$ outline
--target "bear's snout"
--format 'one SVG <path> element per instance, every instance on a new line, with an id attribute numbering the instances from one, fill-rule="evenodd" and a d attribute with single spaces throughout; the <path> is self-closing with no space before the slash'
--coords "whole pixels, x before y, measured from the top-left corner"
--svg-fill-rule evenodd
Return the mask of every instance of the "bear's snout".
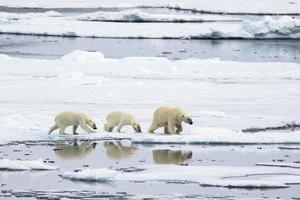
<path id="1" fill-rule="evenodd" d="M 137 134 L 138 133 L 141 133 L 141 129 L 139 125 L 136 129 Z"/>
<path id="2" fill-rule="evenodd" d="M 190 119 L 188 119 L 188 122 L 191 126 L 193 123 L 194 122 Z"/>
<path id="3" fill-rule="evenodd" d="M 192 152 L 187 152 L 185 155 L 187 159 L 193 158 L 192 157 Z"/>
<path id="4" fill-rule="evenodd" d="M 94 129 L 97 129 L 96 123 L 95 125 L 94 123 L 92 128 Z"/>

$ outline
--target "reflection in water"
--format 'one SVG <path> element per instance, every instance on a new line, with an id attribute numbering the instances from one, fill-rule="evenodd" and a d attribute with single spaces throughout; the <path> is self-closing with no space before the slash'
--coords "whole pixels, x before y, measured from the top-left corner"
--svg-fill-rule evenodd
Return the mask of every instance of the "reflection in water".
<path id="1" fill-rule="evenodd" d="M 134 146 L 125 146 L 121 144 L 122 143 L 118 141 L 114 142 L 110 141 L 108 142 L 104 142 L 104 146 L 106 149 L 107 156 L 113 159 L 118 160 L 128 158 L 139 150 L 138 147 Z"/>
<path id="2" fill-rule="evenodd" d="M 92 152 L 95 148 L 97 144 L 98 143 L 84 142 L 80 143 L 82 144 L 78 144 L 76 141 L 72 144 L 56 144 L 55 147 L 55 152 L 60 158 L 67 159 L 80 159 L 85 157 Z"/>
<path id="3" fill-rule="evenodd" d="M 192 158 L 192 151 L 173 150 L 166 149 L 168 150 L 154 150 L 152 151 L 153 157 L 154 162 L 157 164 L 182 164 Z"/>

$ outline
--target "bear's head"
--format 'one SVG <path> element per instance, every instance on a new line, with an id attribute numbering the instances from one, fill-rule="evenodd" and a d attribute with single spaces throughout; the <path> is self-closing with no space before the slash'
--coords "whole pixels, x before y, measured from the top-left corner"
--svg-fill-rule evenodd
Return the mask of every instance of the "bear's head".
<path id="1" fill-rule="evenodd" d="M 134 130 L 138 133 L 142 132 L 141 131 L 141 128 L 139 123 L 135 118 L 131 123 L 132 126 Z"/>
<path id="2" fill-rule="evenodd" d="M 182 121 L 183 121 L 188 124 L 192 125 L 193 123 L 192 119 L 188 114 L 184 113 L 184 115 L 183 113 L 181 117 Z"/>
<path id="3" fill-rule="evenodd" d="M 88 116 L 86 119 L 86 123 L 87 125 L 95 130 L 97 130 L 97 127 L 95 122 L 93 122 L 95 121 L 90 118 Z"/>

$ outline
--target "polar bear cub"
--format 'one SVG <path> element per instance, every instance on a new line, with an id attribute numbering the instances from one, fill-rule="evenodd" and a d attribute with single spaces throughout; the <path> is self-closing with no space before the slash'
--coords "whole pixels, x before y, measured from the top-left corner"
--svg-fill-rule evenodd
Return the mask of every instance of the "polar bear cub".
<path id="1" fill-rule="evenodd" d="M 108 114 L 106 118 L 107 122 L 107 123 L 104 124 L 104 129 L 108 132 L 112 132 L 115 126 L 116 127 L 117 125 L 117 131 L 120 132 L 122 127 L 126 125 L 131 125 L 133 128 L 137 133 L 141 132 L 141 128 L 139 123 L 137 119 L 132 115 L 124 112 L 116 111 L 118 112 L 113 112 Z"/>
<path id="2" fill-rule="evenodd" d="M 65 132 L 65 129 L 70 126 L 73 126 L 73 134 L 77 134 L 76 129 L 77 131 L 78 126 L 79 126 L 85 131 L 88 133 L 91 133 L 96 132 L 97 128 L 96 124 L 95 123 L 90 117 L 83 113 L 79 112 L 71 112 L 67 111 L 58 114 L 55 119 L 55 125 L 53 125 L 50 129 L 48 134 L 51 134 L 51 132 L 57 129 L 59 129 L 59 133 L 62 134 L 66 133 Z"/>
<path id="3" fill-rule="evenodd" d="M 188 123 L 189 124 L 193 124 L 192 118 L 186 113 L 181 109 L 177 107 L 160 107 L 155 110 L 152 123 L 147 132 L 154 133 L 154 131 L 160 127 L 164 127 L 164 133 L 169 134 L 179 134 L 183 130 L 182 126 L 182 122 Z"/>

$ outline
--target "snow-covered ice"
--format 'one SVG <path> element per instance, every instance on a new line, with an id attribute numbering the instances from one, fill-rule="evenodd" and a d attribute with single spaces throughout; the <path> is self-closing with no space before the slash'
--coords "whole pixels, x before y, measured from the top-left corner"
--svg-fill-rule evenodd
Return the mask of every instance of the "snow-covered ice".
<path id="1" fill-rule="evenodd" d="M 235 18 L 226 16 L 210 15 L 190 15 L 184 14 L 186 15 L 180 14 L 164 14 L 148 13 L 138 9 L 129 9 L 131 10 L 126 10 L 117 12 L 99 11 L 94 13 L 90 13 L 77 16 L 75 18 L 79 20 L 86 21 L 96 21 L 119 22 L 194 22 L 217 21 L 230 21 L 234 20 L 235 21 L 240 20 L 239 18 Z"/>
<path id="2" fill-rule="evenodd" d="M 295 33 L 299 33 L 300 31 L 300 20 L 298 19 L 293 19 L 292 17 L 288 16 L 284 16 L 278 19 L 274 19 L 270 16 L 266 16 L 263 20 L 255 22 L 249 21 L 250 20 L 245 21 L 242 25 L 243 29 L 253 36 L 253 37 L 262 36 L 268 37 L 272 37 L 272 35 L 279 37 L 281 36 L 279 35 L 291 35 Z"/>
<path id="3" fill-rule="evenodd" d="M 267 133 L 247 134 L 235 131 L 230 130 L 207 127 L 197 128 L 193 128 L 189 134 L 184 134 L 179 136 L 175 135 L 174 136 L 162 135 L 148 135 L 150 134 L 139 136 L 133 136 L 132 141 L 136 143 L 147 143 L 162 144 L 166 143 L 189 144 L 274 144 L 287 143 L 285 144 L 292 143 L 299 143 L 300 139 L 299 132 L 283 134 L 274 132 Z"/>
<path id="4" fill-rule="evenodd" d="M 300 8 L 300 3 L 283 0 L 276 2 L 270 0 L 243 2 L 233 0 L 219 1 L 221 0 L 205 1 L 188 0 L 183 2 L 178 0 L 172 1 L 158 1 L 152 2 L 147 0 L 143 0 L 135 2 L 129 1 L 114 1 L 112 2 L 107 0 L 89 1 L 78 0 L 70 4 L 60 0 L 51 1 L 47 0 L 36 0 L 29 3 L 23 0 L 13 1 L 4 0 L 0 4 L 2 7 L 0 15 L 0 32 L 3 33 L 33 35 L 58 36 L 79 37 L 124 38 L 178 38 L 182 39 L 207 38 L 243 38 L 247 39 L 264 38 L 300 38 L 299 21 L 298 17 Z M 256 15 L 257 18 L 241 17 L 246 14 Z M 35 9 L 46 12 L 40 12 L 30 13 Z M 27 12 L 17 12 L 18 9 L 25 9 Z M 132 22 L 152 22 L 150 23 L 130 23 Z M 258 16 L 258 15 L 267 16 L 264 18 Z M 279 19 L 277 15 L 282 15 Z"/>
<path id="5" fill-rule="evenodd" d="M 0 159 L 0 170 L 14 171 L 33 170 L 57 170 L 58 168 L 58 167 L 51 165 L 45 164 L 42 159 L 32 161 L 22 160 L 14 160 L 4 159 Z"/>
<path id="6" fill-rule="evenodd" d="M 35 18 L 48 17 L 59 17 L 64 16 L 60 13 L 55 11 L 46 11 L 48 12 L 38 13 L 12 13 L 0 12 L 0 19 L 3 21 L 8 21 L 6 22 L 13 21 L 17 21 L 22 19 L 25 20 L 30 20 Z"/>
<path id="7" fill-rule="evenodd" d="M 8 0 L 2 0 L 1 3 L 2 6 L 18 8 L 79 8 L 135 8 L 140 7 L 161 8 L 165 8 L 203 12 L 213 13 L 217 13 L 246 14 L 299 14 L 300 6 L 299 1 L 282 0 L 278 1 L 268 0 L 254 0 L 250 1 L 228 0 L 212 0 L 208 1 L 200 0 L 158 0 L 154 1 L 144 0 L 135 1 L 127 0 L 116 0 L 112 1 L 108 0 L 73 0 L 71 5 L 68 1 L 58 0 L 32 0 L 29 2 L 25 0 L 18 0 L 14 1 Z"/>
<path id="8" fill-rule="evenodd" d="M 17 140 L 51 140 L 71 138 L 74 136 L 59 136 L 56 132 L 49 136 L 47 134 L 49 128 L 54 122 L 54 116 L 59 112 L 66 110 L 76 110 L 84 112 L 92 116 L 100 128 L 104 124 L 107 113 L 116 110 L 122 110 L 134 114 L 141 122 L 143 134 L 134 134 L 131 127 L 125 127 L 124 133 L 103 133 L 103 129 L 99 133 L 89 135 L 81 133 L 77 138 L 101 139 L 106 138 L 128 138 L 137 143 L 180 143 L 184 144 L 215 143 L 300 143 L 300 136 L 299 131 L 294 131 L 246 133 L 240 131 L 245 128 L 271 126 L 279 125 L 283 122 L 291 122 L 299 119 L 299 81 L 300 77 L 299 64 L 291 63 L 244 63 L 214 59 L 201 60 L 197 59 L 191 59 L 176 61 L 171 61 L 164 58 L 153 58 L 147 57 L 115 59 L 105 58 L 101 52 L 91 52 L 75 51 L 56 60 L 23 59 L 0 55 L 0 93 L 1 97 L 0 122 L 0 137 L 1 143 Z M 162 129 L 157 130 L 156 135 L 146 133 L 151 121 L 154 109 L 162 105 L 172 105 L 179 106 L 191 114 L 195 123 L 191 126 L 184 124 L 184 130 L 182 135 L 162 135 Z"/>
<path id="9" fill-rule="evenodd" d="M 261 167 L 245 167 L 223 166 L 185 166 L 148 165 L 137 167 L 137 171 L 130 172 L 105 169 L 93 169 L 70 171 L 62 172 L 62 177 L 73 180 L 90 181 L 167 181 L 189 182 L 198 183 L 204 186 L 231 187 L 244 188 L 283 188 L 289 186 L 286 184 L 298 183 L 299 171 L 291 169 L 289 170 L 277 168 Z M 258 178 L 254 176 L 261 176 Z M 283 173 L 288 175 L 282 175 Z"/>
<path id="10" fill-rule="evenodd" d="M 198 15 L 149 13 L 138 9 L 129 9 L 129 10 L 109 12 L 110 11 L 100 11 L 93 13 L 81 14 L 74 16 L 65 16 L 61 13 L 52 10 L 42 13 L 12 13 L 0 12 L 0 24 L 1 22 L 0 32 L 3 33 L 57 36 L 97 37 L 124 38 L 179 38 L 183 39 L 196 38 L 300 38 L 300 20 L 289 16 L 283 16 L 278 18 L 267 16 L 263 19 L 257 21 L 245 20 L 219 15 Z M 162 22 L 202 22 L 205 21 L 217 21 L 209 23 L 170 23 L 166 24 Z M 114 23 L 116 22 L 158 22 L 156 23 Z M 241 22 L 227 23 L 221 21 L 241 20 Z"/>
<path id="11" fill-rule="evenodd" d="M 296 39 L 300 38 L 300 19 L 284 16 L 277 18 L 268 16 L 258 21 L 254 21 L 244 20 L 238 23 L 231 23 L 218 21 L 205 23 L 162 23 L 165 21 L 176 21 L 180 20 L 187 21 L 196 19 L 199 20 L 209 20 L 216 17 L 179 15 L 153 14 L 142 14 L 138 11 L 126 11 L 111 13 L 99 12 L 101 13 L 88 14 L 70 17 L 58 17 L 59 13 L 52 13 L 46 13 L 27 13 L 23 14 L 9 13 L 0 13 L 0 32 L 3 33 L 33 35 L 56 36 L 81 37 L 120 38 L 175 38 L 179 39 L 208 38 L 223 38 L 227 39 L 234 38 L 255 39 L 268 38 L 291 38 Z M 116 20 L 123 21 L 125 17 L 127 21 L 131 20 L 127 18 L 141 18 L 138 20 L 151 20 L 157 23 L 138 23 L 104 22 L 93 22 L 94 19 Z M 129 12 L 128 17 L 126 12 Z M 227 19 L 225 16 L 223 20 Z M 138 14 L 131 12 L 137 12 Z"/>
<path id="12" fill-rule="evenodd" d="M 111 181 L 111 178 L 118 174 L 118 171 L 108 169 L 102 168 L 104 169 L 89 169 L 81 171 L 73 172 L 75 171 L 68 171 L 64 172 L 62 176 L 66 178 L 69 178 L 74 180 L 89 181 L 97 181 L 102 182 Z M 76 177 L 75 178 L 74 173 L 76 173 Z"/>

